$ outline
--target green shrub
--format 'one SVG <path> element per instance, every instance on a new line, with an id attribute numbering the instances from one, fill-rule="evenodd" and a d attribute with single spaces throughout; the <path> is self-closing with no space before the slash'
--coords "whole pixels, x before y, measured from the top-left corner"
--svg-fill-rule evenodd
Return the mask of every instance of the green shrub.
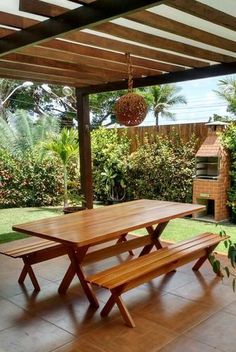
<path id="1" fill-rule="evenodd" d="M 127 160 L 129 155 L 130 145 L 129 139 L 127 138 L 126 134 L 120 137 L 116 129 L 99 128 L 92 132 L 92 148 L 93 170 L 94 195 L 96 200 L 105 201 L 109 200 L 113 197 L 117 200 L 125 197 L 126 180 Z M 110 185 L 113 187 L 111 191 Z M 108 183 L 110 178 L 110 184 Z"/>
<path id="2" fill-rule="evenodd" d="M 180 139 L 174 129 L 168 138 L 157 136 L 154 142 L 150 144 L 146 143 L 140 146 L 135 152 L 130 155 L 128 162 L 129 167 L 128 174 L 128 191 L 130 197 L 139 198 L 145 198 L 187 202 L 191 202 L 192 198 L 192 180 L 195 170 L 195 161 L 194 157 L 196 148 L 196 140 L 194 137 L 187 143 Z"/>
<path id="3" fill-rule="evenodd" d="M 234 223 L 236 223 L 236 127 L 235 123 L 230 123 L 227 127 L 223 134 L 221 135 L 221 139 L 224 146 L 229 152 L 230 154 L 230 170 L 231 182 L 230 189 L 228 193 L 228 204 L 231 209 L 231 218 Z"/>

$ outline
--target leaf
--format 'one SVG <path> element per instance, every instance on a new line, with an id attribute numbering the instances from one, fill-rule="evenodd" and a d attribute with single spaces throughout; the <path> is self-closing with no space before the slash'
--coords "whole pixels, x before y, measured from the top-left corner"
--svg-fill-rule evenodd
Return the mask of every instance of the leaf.
<path id="1" fill-rule="evenodd" d="M 225 230 L 221 229 L 219 233 L 221 237 L 227 236 L 226 235 L 226 234 Z"/>
<path id="2" fill-rule="evenodd" d="M 228 278 L 229 278 L 230 274 L 229 268 L 226 266 L 225 265 L 224 269 Z"/>
<path id="3" fill-rule="evenodd" d="M 215 260 L 213 263 L 213 270 L 216 274 L 220 272 L 220 266 L 221 268 L 220 261 L 219 260 Z"/>

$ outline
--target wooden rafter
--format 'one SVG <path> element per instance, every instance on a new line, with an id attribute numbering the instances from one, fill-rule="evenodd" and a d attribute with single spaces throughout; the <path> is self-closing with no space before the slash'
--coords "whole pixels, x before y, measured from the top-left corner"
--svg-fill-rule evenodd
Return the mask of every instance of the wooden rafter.
<path id="1" fill-rule="evenodd" d="M 236 51 L 236 45 L 235 41 L 229 40 L 210 33 L 173 20 L 147 11 L 139 11 L 124 17 L 127 19 L 162 30 L 190 39 L 231 51 Z M 29 12 L 39 15 L 50 17 L 54 17 L 69 10 L 66 8 L 37 0 L 20 0 L 20 8 L 22 11 Z M 186 12 L 186 4 L 184 8 Z"/>
<path id="2" fill-rule="evenodd" d="M 236 51 L 236 42 L 232 40 L 227 39 L 193 27 L 180 22 L 175 21 L 169 18 L 159 15 L 153 13 L 149 11 L 139 11 L 124 17 L 133 21 L 158 29 L 193 40 L 206 44 L 227 50 L 232 51 Z"/>
<path id="3" fill-rule="evenodd" d="M 166 3 L 170 6 L 187 13 L 215 24 L 225 27 L 234 31 L 235 31 L 236 28 L 236 24 L 235 17 L 218 10 L 200 2 L 195 0 L 170 0 Z"/>
<path id="4" fill-rule="evenodd" d="M 132 29 L 113 23 L 104 23 L 94 27 L 99 31 L 113 35 L 126 40 L 131 40 L 147 45 L 149 45 L 155 48 L 159 48 L 194 57 L 212 61 L 215 62 L 230 62 L 234 61 L 234 58 L 226 55 L 197 47 L 172 40 L 161 37 L 155 36 L 155 35 Z"/>
<path id="5" fill-rule="evenodd" d="M 48 39 L 53 38 L 68 32 L 75 30 L 92 27 L 99 23 L 127 14 L 135 10 L 147 8 L 153 5 L 153 6 L 161 2 L 161 0 L 157 1 L 151 0 L 130 0 L 125 2 L 106 0 L 98 0 L 88 6 L 83 6 L 67 12 L 48 20 L 39 23 L 15 33 L 12 34 L 0 40 L 0 54 L 2 55 L 23 47 L 44 41 Z"/>
<path id="6" fill-rule="evenodd" d="M 54 17 L 62 14 L 69 10 L 63 7 L 38 0 L 19 0 L 19 10 L 47 17 Z"/>
<path id="7" fill-rule="evenodd" d="M 89 77 L 95 77 L 99 78 L 104 81 L 108 81 L 109 79 L 116 80 L 126 78 L 128 74 L 124 73 L 122 76 L 122 73 L 111 70 L 106 69 L 100 70 L 96 67 L 70 62 L 65 63 L 64 61 L 60 61 L 55 59 L 51 59 L 51 55 L 47 58 L 41 58 L 37 56 L 33 56 L 25 55 L 18 53 L 13 54 L 9 54 L 5 56 L 0 59 L 0 63 L 6 62 L 10 62 L 20 64 L 25 64 L 29 69 L 28 65 L 36 67 L 39 69 L 41 68 L 57 68 L 58 70 L 65 71 L 69 70 L 74 71 L 78 74 L 79 73 L 85 74 Z"/>
<path id="8" fill-rule="evenodd" d="M 74 33 L 70 33 L 64 36 L 65 39 L 72 40 L 76 42 L 81 43 L 88 44 L 116 51 L 119 51 L 124 53 L 127 52 L 137 56 L 144 57 L 157 61 L 162 65 L 163 63 L 163 68 L 160 67 L 160 70 L 167 71 L 172 71 L 179 70 L 181 65 L 185 67 L 202 67 L 208 65 L 208 63 L 199 59 L 190 58 L 154 49 L 151 48 L 124 42 L 125 41 L 116 40 L 88 33 L 82 32 L 76 32 Z"/>

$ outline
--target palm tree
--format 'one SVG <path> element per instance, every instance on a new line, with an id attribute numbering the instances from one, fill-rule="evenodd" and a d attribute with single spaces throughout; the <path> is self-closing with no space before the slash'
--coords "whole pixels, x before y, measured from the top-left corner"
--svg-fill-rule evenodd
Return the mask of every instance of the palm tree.
<path id="1" fill-rule="evenodd" d="M 236 115 L 236 79 L 232 77 L 230 77 L 220 80 L 218 84 L 219 90 L 216 90 L 215 93 L 220 97 L 227 101 L 228 105 L 227 110 L 235 115 Z"/>
<path id="2" fill-rule="evenodd" d="M 78 139 L 77 132 L 73 129 L 69 129 L 63 128 L 60 133 L 53 138 L 51 142 L 45 144 L 45 149 L 52 152 L 55 156 L 56 155 L 61 162 L 63 167 L 64 190 L 64 209 L 68 204 L 68 174 L 67 169 L 70 161 L 74 158 L 78 156 L 78 149 L 79 151 L 78 143 Z"/>
<path id="3" fill-rule="evenodd" d="M 8 112 L 6 121 L 3 117 L 0 117 L 0 132 L 1 136 L 0 143 L 0 147 L 9 151 L 13 155 L 17 155 L 24 158 L 29 157 L 33 154 L 37 154 L 37 155 L 41 160 L 43 156 L 43 151 L 40 147 L 41 143 L 49 138 L 52 133 L 59 132 L 59 125 L 58 121 L 55 117 L 47 115 L 42 116 L 41 118 L 36 120 L 31 117 L 26 111 L 22 110 L 17 110 L 14 114 Z"/>
<path id="4" fill-rule="evenodd" d="M 152 111 L 153 110 L 156 122 L 157 127 L 159 123 L 159 119 L 160 115 L 174 120 L 175 114 L 169 111 L 169 107 L 170 108 L 178 104 L 186 104 L 187 102 L 184 96 L 178 93 L 183 89 L 173 84 L 167 84 L 165 85 L 148 87 L 144 91 L 145 96 L 151 106 Z"/>

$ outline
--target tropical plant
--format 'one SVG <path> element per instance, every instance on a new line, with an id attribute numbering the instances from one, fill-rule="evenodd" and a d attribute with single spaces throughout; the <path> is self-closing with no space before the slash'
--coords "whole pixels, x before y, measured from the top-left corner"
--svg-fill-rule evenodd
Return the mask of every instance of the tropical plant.
<path id="1" fill-rule="evenodd" d="M 176 85 L 172 84 L 167 84 L 165 85 L 158 86 L 153 86 L 146 88 L 143 92 L 146 99 L 149 103 L 151 109 L 154 113 L 156 126 L 160 125 L 159 124 L 159 120 L 160 116 L 169 118 L 173 120 L 175 118 L 175 114 L 168 109 L 175 107 L 173 106 L 180 104 L 187 104 L 185 97 L 183 95 L 179 94 L 182 88 Z"/>
<path id="2" fill-rule="evenodd" d="M 122 201 L 125 197 L 125 193 L 126 185 L 122 175 L 119 174 L 119 170 L 116 172 L 113 171 L 112 168 L 104 167 L 104 171 L 101 173 L 102 179 L 105 183 L 105 189 L 107 193 L 108 201 L 116 202 L 118 201 Z"/>
<path id="3" fill-rule="evenodd" d="M 93 168 L 93 175 L 94 195 L 96 200 L 106 202 L 115 198 L 118 200 L 124 198 L 126 181 L 127 161 L 130 151 L 130 142 L 125 133 L 121 136 L 118 133 L 117 129 L 107 129 L 101 127 L 92 131 L 92 146 Z"/>
<path id="4" fill-rule="evenodd" d="M 218 81 L 218 90 L 215 91 L 216 94 L 223 99 L 227 101 L 228 104 L 227 111 L 233 114 L 234 115 L 236 115 L 236 79 L 233 77 L 229 77 Z"/>
<path id="5" fill-rule="evenodd" d="M 78 153 L 79 149 L 78 144 L 78 138 L 76 130 L 63 128 L 59 134 L 54 136 L 50 142 L 44 144 L 44 148 L 48 151 L 52 152 L 61 161 L 63 169 L 64 189 L 64 207 L 68 207 L 68 171 L 69 163 L 74 159 L 78 159 Z"/>
<path id="6" fill-rule="evenodd" d="M 0 147 L 9 151 L 13 155 L 17 155 L 25 158 L 29 158 L 31 156 L 36 152 L 37 156 L 41 159 L 43 158 L 43 151 L 40 147 L 40 143 L 50 138 L 51 134 L 59 132 L 59 127 L 58 120 L 54 117 L 47 115 L 42 116 L 42 117 L 35 120 L 30 114 L 23 110 L 17 110 L 14 114 L 8 112 L 7 121 L 0 117 L 0 132 L 1 136 L 0 143 Z"/>
<path id="7" fill-rule="evenodd" d="M 224 240 L 224 245 L 227 250 L 227 253 L 228 263 L 222 263 L 217 257 L 215 253 L 212 253 L 210 257 L 210 261 L 212 265 L 214 273 L 221 273 L 222 277 L 226 276 L 227 278 L 231 278 L 232 280 L 232 286 L 234 293 L 236 290 L 236 243 L 233 243 L 229 236 L 228 237 L 226 233 L 224 230 L 220 230 L 220 235 Z"/>

